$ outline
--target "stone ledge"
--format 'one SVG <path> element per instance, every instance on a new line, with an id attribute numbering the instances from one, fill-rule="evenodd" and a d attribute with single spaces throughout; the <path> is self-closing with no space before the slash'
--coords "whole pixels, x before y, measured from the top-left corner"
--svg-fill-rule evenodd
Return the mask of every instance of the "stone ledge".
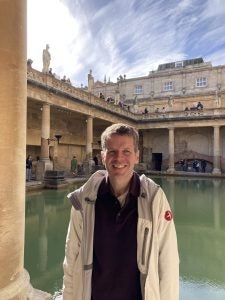
<path id="1" fill-rule="evenodd" d="M 18 277 L 18 278 L 5 287 L 1 289 L 0 290 L 0 299 L 3 300 L 50 300 L 52 299 L 52 295 L 46 292 L 33 288 L 31 284 L 30 283 L 30 277 L 28 272 L 24 269 L 23 270 Z"/>
<path id="2" fill-rule="evenodd" d="M 26 300 L 51 300 L 53 299 L 51 294 L 48 293 L 34 288 L 30 285 L 30 290 L 29 292 Z"/>

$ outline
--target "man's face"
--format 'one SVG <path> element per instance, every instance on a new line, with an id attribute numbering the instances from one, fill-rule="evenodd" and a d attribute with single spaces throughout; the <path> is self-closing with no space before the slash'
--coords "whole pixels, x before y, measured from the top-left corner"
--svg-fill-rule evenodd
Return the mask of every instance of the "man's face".
<path id="1" fill-rule="evenodd" d="M 132 137 L 125 135 L 119 135 L 115 134 L 106 142 L 106 150 L 102 152 L 102 161 L 105 166 L 110 178 L 120 177 L 118 178 L 125 179 L 131 178 L 134 169 L 134 165 L 139 162 L 139 151 L 135 152 L 134 141 Z"/>

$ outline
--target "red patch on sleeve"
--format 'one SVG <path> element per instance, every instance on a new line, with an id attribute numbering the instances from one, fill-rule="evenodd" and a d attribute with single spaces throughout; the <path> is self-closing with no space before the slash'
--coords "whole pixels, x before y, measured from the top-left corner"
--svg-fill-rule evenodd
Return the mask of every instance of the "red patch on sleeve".
<path id="1" fill-rule="evenodd" d="M 167 221 L 171 221 L 173 217 L 172 214 L 172 212 L 168 210 L 167 212 L 166 210 L 164 217 Z"/>

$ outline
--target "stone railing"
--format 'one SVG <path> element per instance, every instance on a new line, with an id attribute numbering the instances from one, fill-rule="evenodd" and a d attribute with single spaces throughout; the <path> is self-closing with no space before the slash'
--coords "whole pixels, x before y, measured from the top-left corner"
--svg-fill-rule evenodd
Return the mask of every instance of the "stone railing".
<path id="1" fill-rule="evenodd" d="M 104 110 L 127 118 L 134 121 L 155 122 L 164 120 L 167 121 L 172 120 L 197 119 L 208 119 L 214 117 L 218 118 L 224 116 L 225 116 L 225 108 L 215 108 L 199 110 L 179 111 L 171 111 L 154 113 L 140 114 L 136 114 L 126 108 L 122 108 L 118 105 L 113 104 L 108 102 L 103 99 L 99 98 L 92 94 L 80 88 L 77 88 L 68 83 L 62 81 L 49 74 L 45 74 L 29 67 L 27 71 L 27 78 L 28 82 L 38 84 L 47 89 L 52 89 L 57 92 L 62 93 L 68 96 L 72 99 L 76 99 L 94 107 L 99 108 Z"/>
<path id="2" fill-rule="evenodd" d="M 28 82 L 38 84 L 44 88 L 48 89 L 52 89 L 57 92 L 59 92 L 71 97 L 71 98 L 78 99 L 83 102 L 92 106 L 98 108 L 98 107 L 107 111 L 118 114 L 122 116 L 125 116 L 131 119 L 135 119 L 134 114 L 126 109 L 124 109 L 117 105 L 108 102 L 103 99 L 101 99 L 90 93 L 85 91 L 80 88 L 76 88 L 69 83 L 64 82 L 58 79 L 51 75 L 43 73 L 31 68 L 28 68 L 27 73 L 27 78 Z"/>
<path id="3" fill-rule="evenodd" d="M 175 111 L 154 113 L 142 114 L 136 115 L 136 120 L 154 121 L 158 121 L 163 120 L 167 121 L 170 120 L 176 120 L 183 119 L 181 120 L 194 119 L 208 119 L 213 117 L 217 118 L 221 116 L 221 117 L 225 117 L 225 108 L 214 108 L 210 109 L 204 109 L 200 111 L 197 110 L 193 111 Z"/>

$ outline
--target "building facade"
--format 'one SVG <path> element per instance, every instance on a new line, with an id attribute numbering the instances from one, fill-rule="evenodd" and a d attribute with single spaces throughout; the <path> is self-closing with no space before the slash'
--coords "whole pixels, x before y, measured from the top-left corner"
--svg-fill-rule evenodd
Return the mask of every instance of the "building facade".
<path id="1" fill-rule="evenodd" d="M 115 105 L 119 105 L 135 114 L 140 123 L 139 129 L 142 129 L 143 137 L 143 144 L 142 161 L 148 164 L 149 168 L 155 170 L 167 170 L 169 167 L 169 138 L 168 129 L 173 131 L 174 144 L 171 146 L 174 153 L 174 164 L 176 170 L 181 169 L 179 162 L 182 160 L 188 160 L 190 170 L 195 159 L 207 161 L 207 171 L 212 172 L 215 156 L 219 156 L 219 160 L 223 171 L 225 166 L 224 155 L 225 155 L 224 132 L 225 86 L 225 65 L 214 66 L 209 62 L 204 62 L 202 58 L 195 59 L 187 60 L 159 65 L 157 71 L 151 71 L 147 76 L 127 79 L 125 75 L 118 78 L 116 83 L 94 81 L 93 75 L 89 81 L 89 89 L 94 95 L 99 96 L 106 101 L 111 101 Z M 217 149 L 214 148 L 217 142 Z"/>
<path id="2" fill-rule="evenodd" d="M 221 107 L 221 95 L 225 87 L 225 65 L 213 67 L 210 62 L 204 62 L 202 58 L 197 59 L 187 60 L 171 63 L 159 65 L 157 71 L 152 71 L 146 76 L 135 78 L 128 78 L 124 75 L 117 78 L 117 83 L 94 81 L 92 75 L 88 77 L 89 85 L 89 89 L 95 96 L 103 95 L 105 99 L 112 98 L 117 105 L 119 103 L 131 106 L 130 109 L 137 113 L 142 113 L 146 107 L 149 112 L 155 112 L 158 107 L 158 111 L 180 111 L 197 106 L 200 100 L 205 108 L 217 108 Z"/>

